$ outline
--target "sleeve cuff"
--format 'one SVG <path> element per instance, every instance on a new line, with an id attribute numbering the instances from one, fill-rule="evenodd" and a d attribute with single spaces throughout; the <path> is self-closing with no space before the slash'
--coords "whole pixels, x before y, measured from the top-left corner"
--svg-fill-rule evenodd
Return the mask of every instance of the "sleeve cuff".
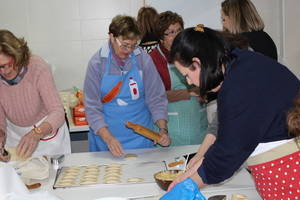
<path id="1" fill-rule="evenodd" d="M 202 179 L 202 180 L 205 184 L 209 184 L 208 183 L 204 169 L 203 165 L 202 164 L 198 170 L 197 170 L 199 175 Z"/>
<path id="2" fill-rule="evenodd" d="M 97 135 L 97 131 L 101 129 L 102 128 L 108 126 L 105 124 L 100 124 L 98 125 L 90 126 L 90 127 L 93 131 L 94 134 Z"/>

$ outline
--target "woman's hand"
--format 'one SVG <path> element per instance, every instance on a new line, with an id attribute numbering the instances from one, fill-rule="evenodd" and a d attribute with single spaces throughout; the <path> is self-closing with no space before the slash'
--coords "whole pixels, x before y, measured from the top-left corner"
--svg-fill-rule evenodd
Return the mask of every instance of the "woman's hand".
<path id="1" fill-rule="evenodd" d="M 119 157 L 121 157 L 124 153 L 124 149 L 123 149 L 121 144 L 111 133 L 108 129 L 108 127 L 103 127 L 97 131 L 97 134 L 101 137 L 108 147 L 108 148 L 113 155 Z"/>
<path id="2" fill-rule="evenodd" d="M 23 158 L 27 158 L 31 156 L 36 149 L 40 140 L 41 136 L 34 131 L 32 129 L 31 131 L 22 137 L 17 147 L 16 154 L 17 152 L 17 155 Z"/>
<path id="3" fill-rule="evenodd" d="M 123 149 L 121 144 L 120 143 L 115 137 L 111 136 L 106 142 L 107 145 L 110 151 L 114 156 L 121 157 L 124 153 L 124 149 Z"/>
<path id="4" fill-rule="evenodd" d="M 199 187 L 203 186 L 204 185 L 201 178 L 199 176 L 197 171 L 201 164 L 202 164 L 203 158 L 199 160 L 197 160 L 193 166 L 184 173 L 177 177 L 170 185 L 168 189 L 169 192 L 176 184 L 177 184 L 185 180 L 185 179 L 190 177 L 192 179 L 196 182 Z"/>
<path id="5" fill-rule="evenodd" d="M 169 146 L 171 142 L 171 140 L 167 133 L 163 131 L 165 130 L 163 129 L 161 129 L 160 133 L 161 137 L 159 141 L 156 142 L 162 146 Z"/>

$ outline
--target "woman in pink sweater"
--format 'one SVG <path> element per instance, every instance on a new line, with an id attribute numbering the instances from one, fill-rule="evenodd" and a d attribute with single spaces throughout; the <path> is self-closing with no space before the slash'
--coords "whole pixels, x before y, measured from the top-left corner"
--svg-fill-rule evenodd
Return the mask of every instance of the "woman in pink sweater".
<path id="1" fill-rule="evenodd" d="M 49 155 L 70 153 L 70 139 L 68 130 L 65 124 L 64 111 L 58 95 L 50 69 L 44 60 L 39 57 L 31 55 L 26 42 L 23 38 L 18 38 L 9 31 L 5 30 L 0 30 L 0 92 L 1 96 L 0 101 L 0 150 L 5 146 L 12 147 L 16 147 L 16 152 L 18 156 L 27 158 L 32 155 Z M 3 158 L 0 154 L 0 161 Z"/>

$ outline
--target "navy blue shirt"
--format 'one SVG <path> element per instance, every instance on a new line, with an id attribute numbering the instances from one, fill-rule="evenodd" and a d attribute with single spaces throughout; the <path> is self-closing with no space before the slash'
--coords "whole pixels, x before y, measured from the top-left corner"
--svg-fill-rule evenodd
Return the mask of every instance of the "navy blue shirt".
<path id="1" fill-rule="evenodd" d="M 235 171 L 239 168 L 255 149 L 259 143 L 271 142 L 290 138 L 286 126 L 286 113 L 292 105 L 293 100 L 298 94 L 300 87 L 300 83 L 297 77 L 290 72 L 289 69 L 270 58 L 257 53 L 245 50 L 236 49 L 231 52 L 237 57 L 227 66 L 224 80 L 218 96 L 218 101 L 219 127 L 217 139 L 205 154 L 203 162 L 198 172 L 205 184 L 214 184 L 219 183 L 231 177 Z"/>

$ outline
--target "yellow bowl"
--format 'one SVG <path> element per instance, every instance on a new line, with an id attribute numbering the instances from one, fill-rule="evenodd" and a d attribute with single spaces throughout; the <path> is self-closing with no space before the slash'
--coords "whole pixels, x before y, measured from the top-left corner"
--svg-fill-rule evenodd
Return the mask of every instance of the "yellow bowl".
<path id="1" fill-rule="evenodd" d="M 181 174 L 184 172 L 181 170 L 164 170 L 159 172 L 158 172 L 154 174 L 154 178 L 159 187 L 163 190 L 167 191 L 167 190 L 169 186 L 175 178 L 176 178 Z"/>

